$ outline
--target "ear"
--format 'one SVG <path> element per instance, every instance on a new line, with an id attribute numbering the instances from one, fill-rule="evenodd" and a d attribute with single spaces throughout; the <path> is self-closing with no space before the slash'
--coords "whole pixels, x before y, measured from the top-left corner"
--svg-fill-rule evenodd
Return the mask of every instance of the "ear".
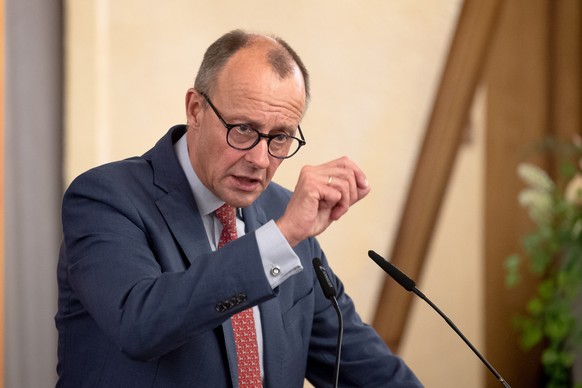
<path id="1" fill-rule="evenodd" d="M 203 111 L 203 106 L 202 97 L 195 89 L 191 88 L 187 92 L 185 98 L 186 111 L 187 119 L 188 126 L 192 128 L 197 128 L 200 126 L 201 118 L 202 118 L 201 114 Z"/>

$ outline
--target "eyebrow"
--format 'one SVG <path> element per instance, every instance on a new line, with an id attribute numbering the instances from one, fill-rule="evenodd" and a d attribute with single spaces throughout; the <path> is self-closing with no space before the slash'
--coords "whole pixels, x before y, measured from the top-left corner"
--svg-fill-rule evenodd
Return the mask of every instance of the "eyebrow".
<path id="1" fill-rule="evenodd" d="M 261 133 L 268 134 L 275 132 L 283 133 L 289 136 L 295 136 L 298 131 L 297 126 L 289 125 L 282 125 L 270 128 L 268 132 L 263 132 L 265 126 L 261 124 L 256 121 L 251 119 L 252 120 L 248 120 L 233 122 L 232 123 L 227 121 L 227 124 L 232 125 L 239 125 L 244 124 L 250 126 Z"/>
<path id="2" fill-rule="evenodd" d="M 288 136 L 295 136 L 298 131 L 299 124 L 295 125 L 284 125 L 272 128 L 267 132 L 263 132 L 258 129 L 264 129 L 264 125 L 260 124 L 260 123 L 253 119 L 244 119 L 244 118 L 240 121 L 232 121 L 222 116 L 226 115 L 215 107 L 215 108 L 223 118 L 227 125 L 248 125 L 255 130 L 265 134 L 269 134 L 273 132 L 278 131 L 287 135 Z M 246 115 L 242 114 L 243 118 Z M 237 115 L 242 113 L 236 113 Z"/>

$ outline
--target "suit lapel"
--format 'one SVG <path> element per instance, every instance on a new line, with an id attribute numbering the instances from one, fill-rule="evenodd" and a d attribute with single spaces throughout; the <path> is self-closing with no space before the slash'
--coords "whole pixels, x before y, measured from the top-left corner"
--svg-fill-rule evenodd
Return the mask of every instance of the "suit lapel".
<path id="1" fill-rule="evenodd" d="M 185 179 L 183 184 L 176 187 L 165 196 L 159 199 L 156 203 L 166 222 L 185 254 L 191 264 L 197 255 L 211 251 L 210 245 L 200 216 L 190 188 L 187 181 Z"/>
<path id="2" fill-rule="evenodd" d="M 180 125 L 171 128 L 168 132 L 143 158 L 151 160 L 154 176 L 154 184 L 165 191 L 166 195 L 159 198 L 156 203 L 168 226 L 178 243 L 182 248 L 190 263 L 198 255 L 211 250 L 206 234 L 193 194 L 175 153 L 173 145 L 186 131 L 186 126 Z"/>

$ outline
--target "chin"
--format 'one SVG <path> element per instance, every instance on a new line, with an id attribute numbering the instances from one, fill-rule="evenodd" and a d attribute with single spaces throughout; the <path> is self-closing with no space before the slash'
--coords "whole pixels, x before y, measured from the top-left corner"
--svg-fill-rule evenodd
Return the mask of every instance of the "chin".
<path id="1" fill-rule="evenodd" d="M 253 194 L 246 193 L 242 194 L 238 191 L 227 196 L 225 201 L 231 205 L 238 208 L 244 208 L 250 206 L 258 198 L 261 193 L 251 193 Z"/>

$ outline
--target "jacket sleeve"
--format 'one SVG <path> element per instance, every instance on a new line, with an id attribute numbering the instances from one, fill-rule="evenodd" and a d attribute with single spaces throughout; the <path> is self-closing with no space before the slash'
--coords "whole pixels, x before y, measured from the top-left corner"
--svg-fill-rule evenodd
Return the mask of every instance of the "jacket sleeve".
<path id="1" fill-rule="evenodd" d="M 197 335 L 215 328 L 235 313 L 274 297 L 275 294 L 264 275 L 254 234 L 250 233 L 213 253 L 209 246 L 197 252 L 184 253 L 156 208 L 155 201 L 145 187 L 139 187 L 140 181 L 122 182 L 99 170 L 93 170 L 76 179 L 66 192 L 63 202 L 63 229 L 64 237 L 59 264 L 60 303 L 58 317 L 59 321 L 75 322 L 88 314 L 119 349 L 132 359 L 151 360 L 179 347 Z M 199 216 L 193 211 L 180 215 L 186 220 Z M 228 262 L 228 271 L 223 270 Z"/>

